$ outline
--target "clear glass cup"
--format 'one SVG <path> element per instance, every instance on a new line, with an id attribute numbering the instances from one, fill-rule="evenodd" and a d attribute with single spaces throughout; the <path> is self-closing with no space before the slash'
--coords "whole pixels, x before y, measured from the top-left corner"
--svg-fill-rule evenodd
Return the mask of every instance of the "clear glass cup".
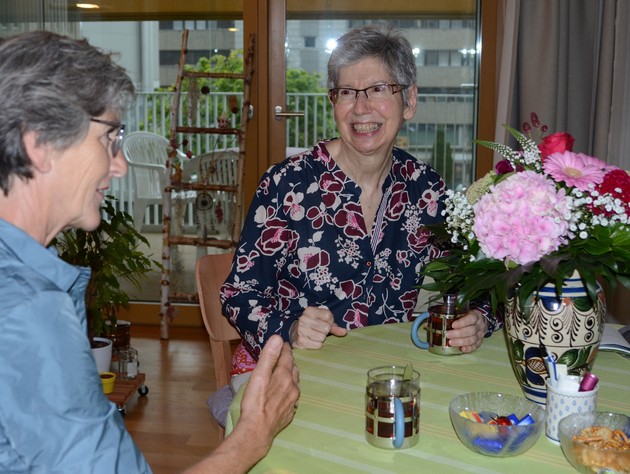
<path id="1" fill-rule="evenodd" d="M 129 349 L 122 349 L 118 351 L 118 370 L 121 380 L 132 380 L 136 378 L 138 374 L 138 351 L 132 347 L 127 348 Z"/>
<path id="2" fill-rule="evenodd" d="M 415 445 L 419 438 L 420 396 L 419 378 L 420 374 L 415 370 L 405 372 L 405 366 L 386 366 L 372 369 L 368 372 L 365 401 L 366 407 L 366 439 L 372 445 L 380 448 L 391 449 L 408 448 Z"/>

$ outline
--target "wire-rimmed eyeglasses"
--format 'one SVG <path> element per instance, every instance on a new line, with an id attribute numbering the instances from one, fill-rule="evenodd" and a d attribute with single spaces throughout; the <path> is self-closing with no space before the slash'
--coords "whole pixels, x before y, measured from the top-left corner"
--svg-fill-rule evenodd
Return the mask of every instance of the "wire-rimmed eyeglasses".
<path id="1" fill-rule="evenodd" d="M 347 104 L 354 103 L 358 98 L 361 91 L 365 94 L 366 99 L 373 101 L 381 101 L 389 99 L 395 94 L 402 91 L 408 87 L 407 85 L 393 84 L 379 84 L 363 89 L 357 89 L 345 87 L 329 89 L 328 96 L 333 104 Z"/>
<path id="2" fill-rule="evenodd" d="M 125 124 L 117 122 L 108 121 L 95 118 L 90 118 L 91 121 L 94 122 L 107 125 L 111 127 L 110 132 L 117 129 L 116 135 L 113 140 L 109 138 L 109 133 L 108 135 L 108 139 L 111 143 L 111 150 L 112 157 L 116 157 L 121 148 L 122 142 L 125 135 Z"/>

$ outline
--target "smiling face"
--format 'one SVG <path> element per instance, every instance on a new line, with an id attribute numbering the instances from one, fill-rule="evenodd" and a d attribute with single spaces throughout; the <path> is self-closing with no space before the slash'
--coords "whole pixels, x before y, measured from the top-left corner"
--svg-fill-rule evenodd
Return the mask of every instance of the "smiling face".
<path id="1" fill-rule="evenodd" d="M 363 155 L 382 154 L 389 154 L 395 142 L 397 135 L 405 120 L 409 120 L 415 115 L 417 91 L 415 84 L 409 88 L 409 103 L 407 107 L 403 106 L 402 93 L 395 93 L 389 99 L 380 101 L 372 101 L 366 98 L 364 93 L 360 92 L 356 100 L 347 104 L 334 104 L 334 116 L 341 138 L 345 144 Z M 340 69 L 338 87 L 346 87 L 356 89 L 364 89 L 379 84 L 387 84 L 395 82 L 383 63 L 376 58 L 368 58 Z"/>
<path id="2" fill-rule="evenodd" d="M 100 211 L 104 195 L 109 187 L 111 178 L 124 176 L 127 171 L 127 164 L 120 149 L 114 157 L 111 156 L 112 143 L 119 129 L 106 124 L 91 121 L 85 138 L 80 142 L 61 152 L 57 158 L 59 184 L 58 195 L 58 220 L 63 223 L 65 228 L 71 227 L 80 228 L 87 231 L 94 230 L 100 224 L 101 216 Z M 118 123 L 118 119 L 109 113 L 97 118 Z"/>

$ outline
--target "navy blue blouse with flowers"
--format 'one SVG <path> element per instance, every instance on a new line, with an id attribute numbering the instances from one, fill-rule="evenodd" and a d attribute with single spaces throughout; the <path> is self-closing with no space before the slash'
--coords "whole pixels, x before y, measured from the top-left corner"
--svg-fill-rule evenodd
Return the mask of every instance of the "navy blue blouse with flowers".
<path id="1" fill-rule="evenodd" d="M 287 341 L 291 324 L 298 319 L 306 306 L 324 306 L 330 310 L 339 326 L 350 329 L 371 325 L 408 321 L 416 305 L 421 270 L 426 262 L 441 254 L 431 243 L 431 234 L 424 226 L 443 220 L 445 184 L 437 172 L 401 149 L 394 148 L 391 169 L 383 184 L 383 196 L 371 233 L 367 233 L 360 206 L 361 189 L 340 169 L 330 155 L 323 140 L 310 150 L 271 167 L 263 176 L 249 210 L 231 272 L 221 291 L 223 311 L 234 323 L 243 337 L 245 348 L 256 358 L 269 336 L 278 333 Z"/>

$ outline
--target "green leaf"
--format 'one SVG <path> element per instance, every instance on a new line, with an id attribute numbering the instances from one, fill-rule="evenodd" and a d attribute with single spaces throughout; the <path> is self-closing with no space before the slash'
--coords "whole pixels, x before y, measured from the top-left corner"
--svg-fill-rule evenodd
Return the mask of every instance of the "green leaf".
<path id="1" fill-rule="evenodd" d="M 573 366 L 579 358 L 579 354 L 578 349 L 570 349 L 561 355 L 556 362 L 558 364 L 563 364 L 569 367 Z"/>
<path id="2" fill-rule="evenodd" d="M 115 198 L 107 195 L 103 202 L 104 217 L 97 229 L 91 232 L 75 229 L 62 232 L 51 243 L 57 250 L 62 259 L 72 264 L 91 268 L 92 272 L 86 293 L 86 305 L 90 335 L 102 333 L 106 326 L 105 322 L 114 320 L 116 311 L 121 307 L 128 307 L 129 297 L 121 288 L 121 281 L 126 281 L 139 288 L 142 280 L 148 272 L 161 269 L 161 265 L 142 253 L 139 248 L 141 244 L 149 245 L 147 239 L 134 229 L 132 217 L 126 212 L 117 210 L 114 206 Z"/>

